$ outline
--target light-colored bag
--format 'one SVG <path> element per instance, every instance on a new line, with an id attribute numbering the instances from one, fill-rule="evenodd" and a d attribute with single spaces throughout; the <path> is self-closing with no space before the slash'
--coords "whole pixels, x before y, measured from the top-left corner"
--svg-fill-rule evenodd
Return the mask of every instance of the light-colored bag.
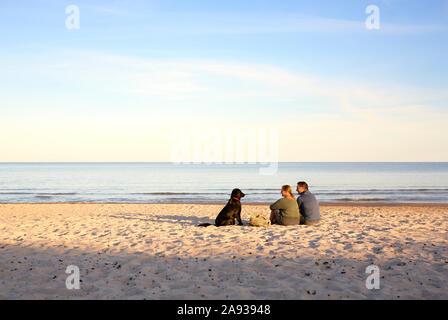
<path id="1" fill-rule="evenodd" d="M 258 227 L 266 227 L 271 225 L 271 221 L 265 216 L 261 214 L 255 214 L 251 216 L 250 219 L 249 225 L 251 226 Z"/>

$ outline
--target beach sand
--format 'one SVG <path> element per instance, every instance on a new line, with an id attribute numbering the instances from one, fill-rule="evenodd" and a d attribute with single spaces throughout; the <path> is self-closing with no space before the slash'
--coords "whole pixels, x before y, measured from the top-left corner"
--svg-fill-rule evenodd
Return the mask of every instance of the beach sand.
<path id="1" fill-rule="evenodd" d="M 259 228 L 244 226 L 197 228 L 197 223 L 212 222 L 223 205 L 177 204 L 0 204 L 0 299 L 448 299 L 448 205 L 398 205 L 392 206 L 370 205 L 322 205 L 321 210 L 323 220 L 320 226 L 269 227 Z M 80 268 L 81 289 L 68 291 L 65 283 L 68 276 L 65 272 L 68 265 L 76 265 Z M 380 290 L 367 290 L 365 283 L 367 278 L 366 267 L 374 264 L 380 268 Z M 243 219 L 246 225 L 252 213 L 270 214 L 266 205 L 248 205 L 243 203 Z"/>

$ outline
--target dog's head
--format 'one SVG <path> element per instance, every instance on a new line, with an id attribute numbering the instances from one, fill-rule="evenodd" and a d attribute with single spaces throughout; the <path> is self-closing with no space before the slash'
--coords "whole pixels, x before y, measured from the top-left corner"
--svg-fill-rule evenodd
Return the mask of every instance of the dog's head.
<path id="1" fill-rule="evenodd" d="M 234 198 L 240 199 L 244 197 L 246 195 L 239 189 L 234 189 L 231 194 L 231 197 Z"/>

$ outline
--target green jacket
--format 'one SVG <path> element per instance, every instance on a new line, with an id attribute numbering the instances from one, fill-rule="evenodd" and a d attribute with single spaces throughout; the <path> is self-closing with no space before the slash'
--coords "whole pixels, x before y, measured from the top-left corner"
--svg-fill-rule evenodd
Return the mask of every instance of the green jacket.
<path id="1" fill-rule="evenodd" d="M 273 210 L 279 210 L 282 217 L 295 218 L 300 218 L 300 214 L 298 204 L 296 200 L 294 200 L 286 198 L 283 198 L 270 205 L 270 209 Z"/>

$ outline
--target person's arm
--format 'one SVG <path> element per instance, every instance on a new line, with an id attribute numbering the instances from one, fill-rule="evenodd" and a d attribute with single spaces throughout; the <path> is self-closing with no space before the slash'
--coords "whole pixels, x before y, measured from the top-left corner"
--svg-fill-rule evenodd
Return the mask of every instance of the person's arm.
<path id="1" fill-rule="evenodd" d="M 279 200 L 278 200 L 274 203 L 270 205 L 270 209 L 273 210 L 278 210 L 282 209 L 282 207 L 280 203 L 282 199 L 281 199 Z"/>
<path id="2" fill-rule="evenodd" d="M 303 215 L 302 208 L 303 201 L 300 196 L 297 198 L 297 203 L 299 208 L 299 212 Z"/>

